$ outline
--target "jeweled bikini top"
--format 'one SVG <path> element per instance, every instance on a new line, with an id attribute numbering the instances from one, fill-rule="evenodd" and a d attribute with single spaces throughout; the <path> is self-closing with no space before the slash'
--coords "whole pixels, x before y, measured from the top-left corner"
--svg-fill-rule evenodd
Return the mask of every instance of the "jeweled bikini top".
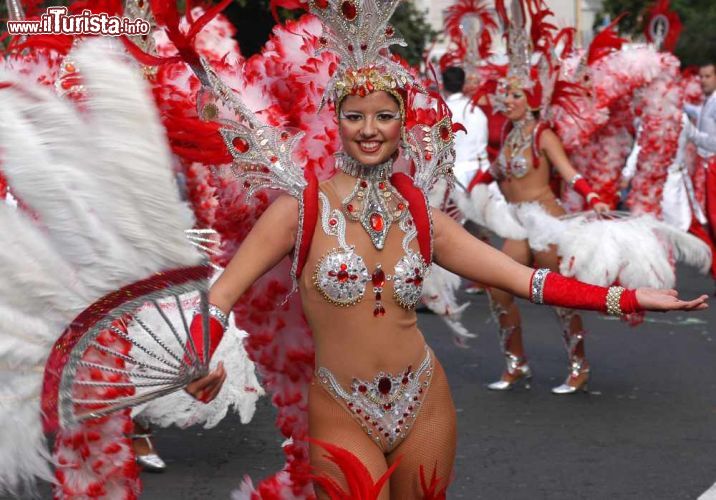
<path id="1" fill-rule="evenodd" d="M 417 235 L 417 230 L 408 209 L 408 203 L 389 181 L 392 170 L 392 160 L 377 166 L 364 166 L 345 156 L 339 156 L 338 167 L 357 181 L 352 192 L 342 202 L 343 210 L 332 209 L 329 199 L 323 192 L 319 193 L 321 208 L 321 225 L 326 235 L 337 238 L 339 247 L 330 251 L 319 260 L 314 272 L 314 284 L 324 298 L 335 305 L 350 306 L 362 301 L 367 283 L 372 282 L 375 299 L 374 316 L 382 316 L 386 313 L 382 301 L 382 295 L 387 281 L 393 281 L 393 297 L 400 306 L 407 309 L 414 308 L 421 296 L 423 280 L 429 269 L 422 256 L 410 248 L 410 243 Z M 367 267 L 363 258 L 355 252 L 355 246 L 346 243 L 346 215 L 349 220 L 359 222 L 367 233 L 377 250 L 382 250 L 390 227 L 396 222 L 405 235 L 402 242 L 404 255 L 394 266 L 393 274 L 387 274 L 380 264 L 371 272 Z"/>
<path id="2" fill-rule="evenodd" d="M 493 164 L 493 175 L 500 181 L 512 178 L 520 179 L 526 176 L 529 172 L 531 166 L 538 160 L 534 156 L 534 150 L 532 161 L 529 158 L 528 152 L 532 149 L 540 129 L 537 125 L 531 132 L 526 132 L 525 128 L 534 123 L 534 119 L 528 114 L 528 118 L 515 122 L 503 143 L 502 147 L 496 160 Z M 511 159 L 507 160 L 505 152 L 506 149 L 510 149 Z"/>

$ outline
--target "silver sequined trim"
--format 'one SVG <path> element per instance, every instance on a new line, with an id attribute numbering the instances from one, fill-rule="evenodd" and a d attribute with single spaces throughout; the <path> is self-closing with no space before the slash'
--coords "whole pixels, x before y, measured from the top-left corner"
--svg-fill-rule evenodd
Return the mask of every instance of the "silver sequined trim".
<path id="1" fill-rule="evenodd" d="M 546 279 L 547 275 L 550 273 L 550 269 L 539 269 L 534 272 L 532 276 L 531 289 L 531 295 L 530 299 L 533 303 L 538 304 L 543 304 L 543 292 Z"/>

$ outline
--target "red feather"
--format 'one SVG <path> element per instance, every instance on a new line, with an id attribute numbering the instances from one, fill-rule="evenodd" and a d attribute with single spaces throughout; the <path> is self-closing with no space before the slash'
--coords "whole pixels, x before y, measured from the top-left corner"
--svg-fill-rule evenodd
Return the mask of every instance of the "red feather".
<path id="1" fill-rule="evenodd" d="M 683 26 L 679 16 L 675 11 L 670 10 L 670 0 L 657 0 L 648 13 L 648 19 L 646 23 L 645 33 L 647 40 L 651 43 L 655 42 L 652 36 L 650 28 L 652 23 L 657 16 L 661 16 L 666 19 L 668 25 L 668 29 L 663 41 L 662 48 L 672 53 L 675 49 L 681 34 Z"/>
<path id="2" fill-rule="evenodd" d="M 423 500 L 446 500 L 447 483 L 442 489 L 437 489 L 442 479 L 437 477 L 437 466 L 433 468 L 431 479 L 429 485 L 426 480 L 422 463 L 419 468 L 421 489 L 423 496 Z"/>
<path id="3" fill-rule="evenodd" d="M 345 449 L 329 443 L 309 438 L 310 442 L 323 448 L 328 453 L 325 457 L 337 465 L 341 471 L 348 486 L 348 491 L 344 491 L 336 480 L 327 475 L 311 475 L 313 481 L 323 488 L 332 500 L 376 500 L 388 480 L 399 464 L 402 457 L 398 457 L 383 475 L 375 482 L 366 467 L 357 456 Z"/>
<path id="4" fill-rule="evenodd" d="M 626 40 L 618 36 L 616 28 L 620 21 L 625 17 L 626 13 L 623 13 L 612 21 L 611 23 L 597 34 L 590 45 L 587 58 L 587 64 L 590 65 L 614 51 L 620 50 Z"/>

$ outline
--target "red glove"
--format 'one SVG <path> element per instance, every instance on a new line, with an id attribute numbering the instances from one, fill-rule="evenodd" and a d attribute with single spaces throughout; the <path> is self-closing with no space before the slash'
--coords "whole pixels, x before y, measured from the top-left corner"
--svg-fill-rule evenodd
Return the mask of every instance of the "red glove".
<path id="1" fill-rule="evenodd" d="M 190 335 L 199 360 L 204 361 L 204 336 L 202 315 L 196 314 L 193 319 L 190 328 Z M 223 336 L 225 330 L 225 326 L 223 322 L 213 315 L 209 315 L 209 355 L 205 362 L 209 361 L 219 344 Z M 186 349 L 190 353 L 194 353 L 194 348 L 193 350 L 190 342 Z"/>
<path id="2" fill-rule="evenodd" d="M 600 197 L 592 188 L 589 184 L 581 175 L 577 174 L 572 180 L 570 184 L 574 190 L 582 196 L 587 202 L 592 209 L 597 203 L 603 202 Z"/>
<path id="3" fill-rule="evenodd" d="M 587 284 L 545 269 L 540 269 L 533 272 L 530 289 L 530 300 L 535 303 L 551 305 L 573 309 L 595 310 L 618 316 L 643 311 L 636 298 L 636 290 L 626 289 L 619 287 L 604 287 Z"/>

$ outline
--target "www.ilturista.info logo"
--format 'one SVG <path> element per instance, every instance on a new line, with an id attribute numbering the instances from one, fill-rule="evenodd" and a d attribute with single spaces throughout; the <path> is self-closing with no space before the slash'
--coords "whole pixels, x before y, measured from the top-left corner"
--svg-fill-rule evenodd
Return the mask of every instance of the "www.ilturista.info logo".
<path id="1" fill-rule="evenodd" d="M 34 35 L 55 34 L 78 35 L 104 35 L 109 36 L 132 35 L 145 35 L 149 33 L 151 28 L 149 23 L 143 19 L 132 19 L 125 17 L 111 16 L 105 13 L 96 14 L 87 9 L 83 10 L 81 14 L 69 15 L 67 7 L 49 7 L 46 12 L 42 14 L 38 20 L 7 21 L 8 32 L 12 35 Z"/>

